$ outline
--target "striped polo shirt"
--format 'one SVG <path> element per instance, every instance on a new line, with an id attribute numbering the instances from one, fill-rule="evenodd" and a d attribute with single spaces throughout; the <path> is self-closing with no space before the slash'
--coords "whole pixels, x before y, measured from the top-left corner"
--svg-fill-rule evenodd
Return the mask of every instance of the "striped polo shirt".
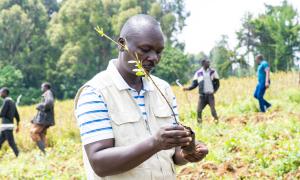
<path id="1" fill-rule="evenodd" d="M 107 110 L 107 105 L 101 96 L 97 95 L 92 87 L 86 87 L 80 94 L 75 112 L 76 118 L 77 116 L 77 121 L 80 131 L 81 140 L 83 145 L 89 144 L 101 140 L 114 138 L 113 130 L 112 128 L 111 121 L 108 109 Z M 152 88 L 149 84 L 150 83 L 143 78 L 142 80 L 143 82 L 143 88 L 139 93 L 128 85 L 119 73 L 115 67 L 114 68 L 115 74 L 118 85 L 123 87 L 123 88 L 128 90 L 138 106 L 142 114 L 144 120 L 147 121 L 148 119 L 145 107 L 145 103 L 144 94 Z M 178 110 L 175 97 L 173 97 L 172 106 L 178 120 Z"/>

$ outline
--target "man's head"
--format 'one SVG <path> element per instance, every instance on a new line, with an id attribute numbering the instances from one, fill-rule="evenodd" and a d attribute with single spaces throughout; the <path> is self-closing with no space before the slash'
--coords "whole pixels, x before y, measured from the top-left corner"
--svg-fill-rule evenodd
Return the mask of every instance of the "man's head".
<path id="1" fill-rule="evenodd" d="M 120 37 L 118 41 L 122 44 L 127 46 L 129 50 L 129 54 L 123 49 L 125 48 L 120 48 L 119 60 L 126 72 L 135 73 L 131 71 L 136 68 L 133 64 L 129 64 L 128 61 L 135 59 L 135 52 L 138 56 L 141 61 L 142 61 L 144 69 L 150 72 L 160 60 L 161 54 L 164 48 L 164 40 L 162 31 L 159 23 L 152 17 L 148 15 L 140 14 L 129 18 L 123 26 L 121 30 Z"/>
<path id="2" fill-rule="evenodd" d="M 51 84 L 47 82 L 44 82 L 41 86 L 41 91 L 44 92 L 51 89 Z"/>
<path id="3" fill-rule="evenodd" d="M 256 56 L 255 60 L 257 64 L 261 64 L 260 63 L 264 58 L 262 54 L 260 54 Z"/>
<path id="4" fill-rule="evenodd" d="M 204 69 L 208 69 L 210 67 L 210 63 L 209 59 L 205 58 L 207 59 L 203 59 L 201 62 L 201 64 Z"/>
<path id="5" fill-rule="evenodd" d="M 9 90 L 7 87 L 4 87 L 0 89 L 0 96 L 3 98 L 7 98 L 5 97 L 9 96 L 10 91 Z"/>

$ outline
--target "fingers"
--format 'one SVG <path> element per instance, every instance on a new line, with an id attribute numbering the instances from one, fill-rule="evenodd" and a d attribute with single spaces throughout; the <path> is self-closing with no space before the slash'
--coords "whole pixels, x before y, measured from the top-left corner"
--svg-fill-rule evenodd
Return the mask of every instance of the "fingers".
<path id="1" fill-rule="evenodd" d="M 196 152 L 192 154 L 184 154 L 183 157 L 190 162 L 197 162 L 203 159 L 207 154 L 204 154 L 200 152 L 200 153 L 198 152 Z"/>
<path id="2" fill-rule="evenodd" d="M 175 125 L 171 126 L 168 126 L 163 128 L 164 131 L 162 135 L 166 137 L 185 137 L 190 136 L 190 132 L 186 130 L 183 126 L 179 125 Z"/>
<path id="3" fill-rule="evenodd" d="M 184 158 L 190 162 L 197 162 L 201 160 L 203 158 L 200 159 L 195 157 L 191 155 L 185 155 Z"/>
<path id="4" fill-rule="evenodd" d="M 207 146 L 201 143 L 198 143 L 195 148 L 195 151 L 193 153 L 189 154 L 187 154 L 183 153 L 183 157 L 190 162 L 197 162 L 203 159 L 208 153 L 209 152 L 207 147 L 205 147 Z"/>
<path id="5" fill-rule="evenodd" d="M 186 146 L 190 144 L 192 140 L 192 138 L 190 137 L 181 138 L 179 137 L 175 137 L 173 138 L 168 138 L 166 139 L 166 143 L 173 144 L 179 146 Z"/>
<path id="6" fill-rule="evenodd" d="M 169 125 L 171 126 L 167 126 L 162 129 L 165 129 L 166 131 L 177 130 L 184 130 L 185 128 L 183 126 L 179 125 Z"/>
<path id="7" fill-rule="evenodd" d="M 205 147 L 207 146 L 201 143 L 200 143 L 196 145 L 196 152 L 202 154 L 206 154 L 204 155 L 208 154 L 209 151 L 207 147 Z"/>
<path id="8" fill-rule="evenodd" d="M 159 149 L 169 149 L 175 147 L 181 146 L 185 146 L 189 145 L 192 141 L 192 139 L 190 131 L 186 130 L 183 126 L 179 125 L 172 125 L 170 126 L 164 127 L 160 129 L 158 133 L 156 134 L 157 146 L 161 148 Z"/>
<path id="9" fill-rule="evenodd" d="M 166 131 L 161 135 L 164 137 L 168 138 L 183 137 L 190 137 L 190 132 L 182 130 L 173 130 L 171 131 Z"/>

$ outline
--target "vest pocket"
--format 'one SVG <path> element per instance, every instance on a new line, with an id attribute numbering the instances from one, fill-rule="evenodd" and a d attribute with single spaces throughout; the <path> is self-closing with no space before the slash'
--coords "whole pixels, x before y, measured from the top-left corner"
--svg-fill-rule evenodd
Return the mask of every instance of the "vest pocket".
<path id="1" fill-rule="evenodd" d="M 110 115 L 111 119 L 111 123 L 113 130 L 115 141 L 115 146 L 122 146 L 131 145 L 134 143 L 138 142 L 139 137 L 138 135 L 138 131 L 140 127 L 140 121 L 141 117 L 137 116 L 136 113 L 120 112 L 112 112 Z"/>
<path id="2" fill-rule="evenodd" d="M 120 112 L 112 112 L 110 115 L 112 120 L 115 124 L 120 125 L 128 123 L 134 123 L 139 121 L 141 117 L 136 115 L 137 113 Z"/>
<path id="3" fill-rule="evenodd" d="M 166 105 L 167 106 L 158 107 L 154 108 L 153 112 L 156 120 L 157 120 L 158 123 L 160 127 L 165 126 L 172 125 L 175 120 L 172 114 L 172 112 L 168 106 Z"/>

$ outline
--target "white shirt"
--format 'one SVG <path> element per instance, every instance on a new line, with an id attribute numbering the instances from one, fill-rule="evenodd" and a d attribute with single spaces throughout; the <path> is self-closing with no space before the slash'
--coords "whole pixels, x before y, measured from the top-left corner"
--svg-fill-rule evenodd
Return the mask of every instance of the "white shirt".
<path id="1" fill-rule="evenodd" d="M 214 90 L 211 77 L 210 72 L 211 72 L 208 68 L 207 70 L 203 70 L 203 74 L 204 86 L 204 93 L 206 94 L 210 94 L 214 93 Z"/>

